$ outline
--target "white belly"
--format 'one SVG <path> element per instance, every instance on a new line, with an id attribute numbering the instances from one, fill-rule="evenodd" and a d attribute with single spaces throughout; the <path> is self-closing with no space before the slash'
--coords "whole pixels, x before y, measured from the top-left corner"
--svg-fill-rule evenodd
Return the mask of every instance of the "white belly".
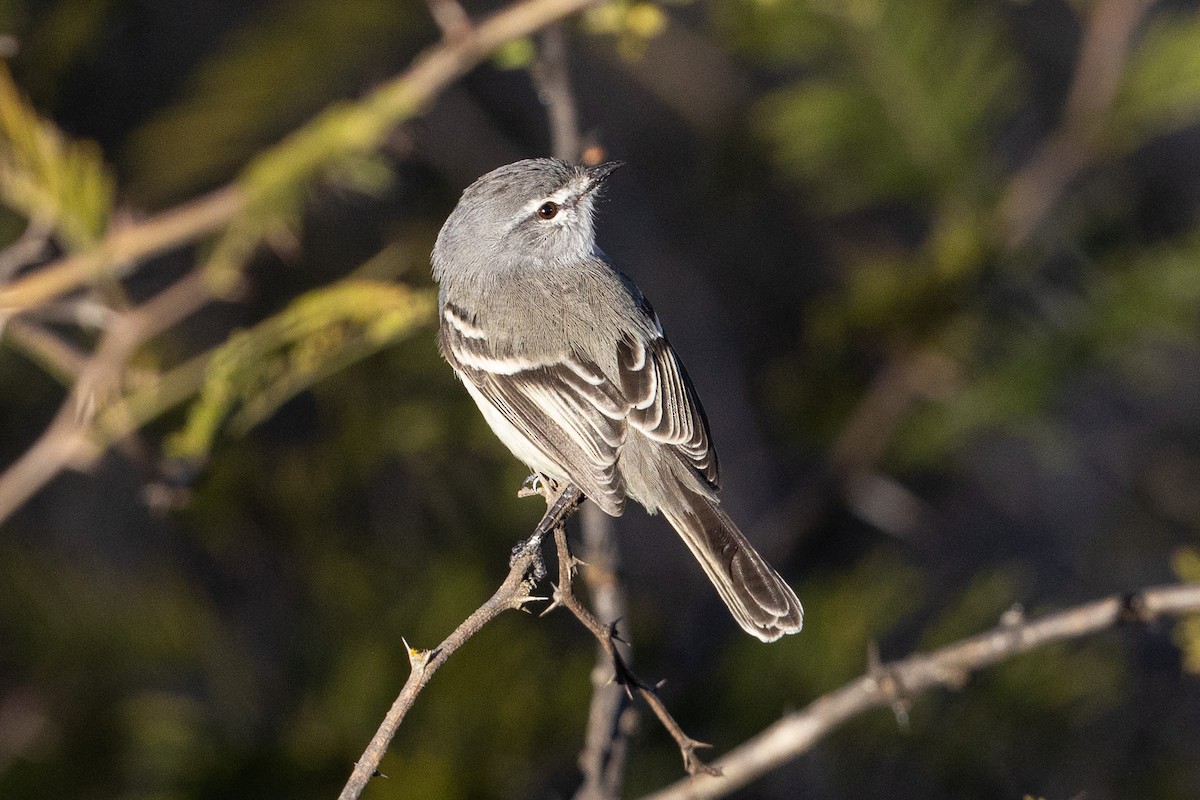
<path id="1" fill-rule="evenodd" d="M 525 436 L 499 411 L 492 404 L 470 381 L 463 380 L 464 385 L 480 409 L 486 421 L 497 436 L 519 460 L 526 464 L 533 472 L 540 473 L 562 484 L 570 482 L 569 477 L 557 465 L 550 461 L 535 447 L 531 445 Z"/>

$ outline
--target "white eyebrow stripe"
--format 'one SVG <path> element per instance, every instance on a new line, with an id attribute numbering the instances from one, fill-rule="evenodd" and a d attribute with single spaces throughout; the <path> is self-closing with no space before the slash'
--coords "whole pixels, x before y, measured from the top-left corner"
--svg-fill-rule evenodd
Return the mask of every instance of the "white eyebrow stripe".
<path id="1" fill-rule="evenodd" d="M 567 201 L 575 194 L 575 188 L 569 184 L 550 195 L 529 201 L 522 209 L 522 217 L 534 214 L 545 202 L 553 202 L 561 206 L 565 206 Z"/>

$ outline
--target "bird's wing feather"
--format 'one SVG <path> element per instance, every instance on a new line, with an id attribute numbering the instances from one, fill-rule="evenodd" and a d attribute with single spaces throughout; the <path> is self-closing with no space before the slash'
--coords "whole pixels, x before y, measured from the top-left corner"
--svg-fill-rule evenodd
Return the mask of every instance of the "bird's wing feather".
<path id="1" fill-rule="evenodd" d="M 715 488 L 719 483 L 719 472 L 715 450 L 712 446 L 706 417 L 690 379 L 665 337 L 661 335 L 648 341 L 627 337 L 618 344 L 619 381 L 622 393 L 630 405 L 629 422 L 651 439 L 672 446 L 696 472 Z"/>

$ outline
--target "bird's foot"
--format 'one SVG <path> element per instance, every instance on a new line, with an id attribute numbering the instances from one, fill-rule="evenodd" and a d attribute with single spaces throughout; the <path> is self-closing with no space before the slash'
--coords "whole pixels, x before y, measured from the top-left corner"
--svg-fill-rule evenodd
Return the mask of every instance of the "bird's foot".
<path id="1" fill-rule="evenodd" d="M 529 571 L 530 576 L 536 581 L 542 580 L 547 574 L 541 546 L 543 537 L 542 533 L 536 533 L 527 539 L 520 542 L 513 547 L 510 557 L 510 569 L 519 560 L 526 557 L 531 557 L 531 565 Z"/>
<path id="2" fill-rule="evenodd" d="M 519 499 L 533 496 L 541 496 L 549 501 L 555 497 L 559 491 L 557 482 L 540 473 L 533 473 L 526 478 L 519 489 L 517 495 Z"/>

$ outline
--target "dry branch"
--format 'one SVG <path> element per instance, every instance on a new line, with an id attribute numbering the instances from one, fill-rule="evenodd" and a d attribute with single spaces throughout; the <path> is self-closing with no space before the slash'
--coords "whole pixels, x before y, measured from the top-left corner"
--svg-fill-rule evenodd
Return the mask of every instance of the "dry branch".
<path id="1" fill-rule="evenodd" d="M 1054 643 L 1076 639 L 1128 623 L 1148 623 L 1163 617 L 1176 617 L 1200 612 L 1200 584 L 1183 584 L 1152 588 L 1096 601 L 1028 621 L 1004 623 L 991 630 L 927 653 L 913 655 L 891 664 L 878 664 L 855 680 L 819 698 L 800 711 L 789 714 L 712 764 L 722 772 L 722 778 L 700 777 L 681 781 L 659 792 L 644 796 L 641 800 L 708 800 L 729 794 L 812 748 L 817 742 L 848 719 L 871 709 L 896 705 L 935 687 L 961 688 L 972 673 L 1015 656 Z"/>
<path id="2" fill-rule="evenodd" d="M 545 576 L 545 568 L 541 553 L 542 537 L 552 530 L 563 535 L 565 521 L 578 509 L 582 496 L 576 488 L 569 485 L 557 493 L 551 492 L 542 481 L 536 490 L 522 490 L 521 497 L 541 493 L 547 501 L 547 509 L 531 537 L 513 548 L 509 573 L 494 594 L 462 623 L 435 649 L 426 651 L 408 648 L 412 670 L 399 695 L 364 752 L 339 796 L 339 800 L 356 800 L 377 771 L 380 763 L 399 726 L 421 691 L 440 666 L 460 647 L 484 626 L 504 610 L 520 608 L 527 602 L 541 599 L 530 594 L 536 582 Z M 562 569 L 573 570 L 568 553 Z"/>
<path id="3" fill-rule="evenodd" d="M 526 602 L 538 598 L 530 597 L 531 588 L 530 574 L 535 571 L 538 555 L 537 551 L 527 548 L 513 558 L 508 575 L 494 594 L 465 620 L 440 644 L 432 650 L 408 649 L 412 670 L 401 691 L 363 754 L 357 762 L 349 779 L 339 796 L 339 800 L 354 800 L 359 797 L 369 781 L 376 773 L 379 765 L 398 728 L 422 690 L 437 670 L 452 654 L 485 625 L 505 610 L 519 608 Z"/>
<path id="4" fill-rule="evenodd" d="M 1154 0 L 1103 0 L 1090 6 L 1084 29 L 1071 85 L 1059 128 L 1044 141 L 1027 163 L 1011 180 L 999 209 L 1005 229 L 1002 233 L 1009 251 L 1023 246 L 1044 223 L 1070 184 L 1093 163 L 1097 156 L 1105 119 L 1115 97 L 1135 33 Z"/>

